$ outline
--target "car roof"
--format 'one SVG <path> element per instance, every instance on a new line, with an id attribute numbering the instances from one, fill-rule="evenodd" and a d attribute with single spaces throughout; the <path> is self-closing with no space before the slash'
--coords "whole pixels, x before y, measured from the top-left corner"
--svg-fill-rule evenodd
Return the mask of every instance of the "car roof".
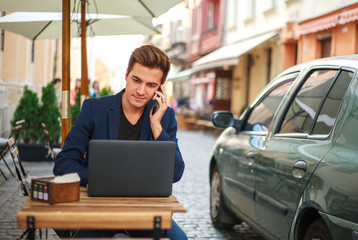
<path id="1" fill-rule="evenodd" d="M 319 65 L 326 66 L 335 66 L 342 67 L 340 66 L 355 68 L 357 69 L 358 65 L 358 54 L 354 54 L 356 55 L 349 55 L 337 56 L 325 58 L 317 59 L 302 63 L 294 66 L 282 72 L 279 76 L 281 76 L 294 71 L 302 70 L 308 67 L 317 66 L 321 66 Z"/>

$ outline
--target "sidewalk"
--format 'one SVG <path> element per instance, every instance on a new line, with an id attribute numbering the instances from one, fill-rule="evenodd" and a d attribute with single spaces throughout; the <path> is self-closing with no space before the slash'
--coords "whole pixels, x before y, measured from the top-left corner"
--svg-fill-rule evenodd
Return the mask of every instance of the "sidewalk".
<path id="1" fill-rule="evenodd" d="M 257 234 L 245 223 L 236 226 L 232 229 L 228 230 L 218 230 L 211 224 L 209 205 L 209 194 L 210 190 L 209 186 L 208 167 L 212 149 L 216 139 L 217 138 L 202 132 L 186 131 L 182 131 L 178 133 L 179 144 L 186 166 L 184 174 L 181 180 L 173 185 L 173 193 L 184 206 L 187 210 L 187 213 L 175 213 L 173 218 L 182 228 L 187 234 L 189 240 L 212 240 L 217 239 L 224 240 L 264 240 Z M 25 198 L 20 192 L 19 181 L 14 177 L 7 181 L 0 175 L 0 239 L 18 239 L 24 230 L 17 228 L 16 212 L 20 210 Z M 23 162 L 25 170 L 30 170 L 30 176 L 44 177 L 47 176 L 52 176 L 53 162 Z M 0 168 L 5 172 L 6 176 L 11 176 L 2 160 L 0 161 Z M 58 238 L 53 230 L 49 230 L 48 238 Z M 14 170 L 12 160 L 8 154 L 7 162 Z M 45 237 L 44 229 L 41 237 Z M 38 237 L 38 230 L 35 235 Z"/>
<path id="2" fill-rule="evenodd" d="M 23 229 L 18 229 L 17 226 L 16 212 L 20 210 L 26 197 L 22 195 L 19 182 L 16 177 L 12 177 L 2 160 L 0 163 L 0 167 L 5 174 L 9 178 L 6 182 L 1 174 L 0 177 L 0 239 L 18 239 L 24 231 Z M 30 171 L 29 176 L 52 176 L 53 162 L 23 162 L 24 167 L 26 171 Z M 10 167 L 12 171 L 16 174 L 13 162 L 9 153 L 6 157 L 6 161 Z M 48 230 L 48 238 L 58 238 L 56 234 L 53 230 Z M 42 233 L 42 237 L 46 236 L 44 230 Z"/>

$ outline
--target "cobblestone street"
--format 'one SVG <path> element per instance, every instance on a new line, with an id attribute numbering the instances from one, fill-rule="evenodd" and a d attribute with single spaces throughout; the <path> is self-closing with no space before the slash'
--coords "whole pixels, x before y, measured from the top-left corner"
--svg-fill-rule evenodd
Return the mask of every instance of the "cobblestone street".
<path id="1" fill-rule="evenodd" d="M 190 240 L 211 239 L 264 240 L 249 227 L 245 223 L 235 226 L 232 230 L 220 231 L 214 228 L 211 222 L 209 211 L 209 186 L 208 167 L 211 154 L 215 141 L 216 137 L 201 132 L 181 131 L 178 134 L 179 144 L 186 166 L 185 172 L 180 182 L 174 184 L 173 193 L 184 206 L 187 210 L 187 213 L 178 213 L 174 214 L 174 218 L 187 234 Z M 17 228 L 16 219 L 16 211 L 20 210 L 22 204 L 25 199 L 20 193 L 18 183 L 15 178 L 5 182 L 1 175 L 0 178 L 0 239 L 15 239 L 19 238 L 23 231 Z M 30 176 L 48 176 L 52 175 L 53 162 L 24 162 L 24 166 L 26 170 L 30 170 Z M 1 162 L 0 167 L 9 176 L 5 165 Z M 49 237 L 56 238 L 55 233 L 49 229 Z M 8 157 L 6 162 L 12 163 Z"/>

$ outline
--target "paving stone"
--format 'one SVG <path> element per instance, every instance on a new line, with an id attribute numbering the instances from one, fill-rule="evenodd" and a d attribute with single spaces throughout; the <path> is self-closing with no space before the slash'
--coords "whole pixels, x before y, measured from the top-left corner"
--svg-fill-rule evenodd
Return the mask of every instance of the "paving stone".
<path id="1" fill-rule="evenodd" d="M 173 193 L 183 205 L 187 209 L 187 213 L 174 213 L 173 218 L 183 229 L 187 233 L 189 240 L 218 240 L 222 239 L 229 240 L 264 240 L 257 234 L 245 223 L 236 226 L 230 230 L 219 230 L 214 227 L 211 222 L 209 204 L 209 191 L 210 193 L 208 167 L 216 137 L 201 132 L 185 131 L 179 131 L 178 134 L 179 143 L 186 166 L 185 171 L 181 180 L 173 185 Z M 16 211 L 20 210 L 25 198 L 21 193 L 19 182 L 13 176 L 9 181 L 5 181 L 0 175 L 0 239 L 18 239 L 24 230 L 17 228 L 16 215 Z M 47 176 L 52 176 L 53 162 L 23 162 L 25 170 L 30 170 L 30 176 L 42 177 Z M 48 238 L 58 238 L 55 232 L 51 229 L 48 230 Z M 7 156 L 7 163 L 12 166 L 10 156 Z M 0 167 L 3 171 L 6 167 L 0 163 Z M 45 237 L 46 231 L 42 230 L 42 237 Z M 35 237 L 39 237 L 38 230 Z M 7 176 L 11 174 L 7 172 Z"/>

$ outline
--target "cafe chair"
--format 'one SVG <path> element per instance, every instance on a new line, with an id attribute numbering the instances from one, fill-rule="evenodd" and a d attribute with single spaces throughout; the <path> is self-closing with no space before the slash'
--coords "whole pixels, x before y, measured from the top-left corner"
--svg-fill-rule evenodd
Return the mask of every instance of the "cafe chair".
<path id="1" fill-rule="evenodd" d="M 13 177 L 14 176 L 15 176 L 13 172 L 12 173 L 11 169 L 7 163 L 5 159 L 5 156 L 7 152 L 6 141 L 6 139 L 2 138 L 0 138 L 0 158 L 1 158 L 0 160 L 3 161 L 7 168 Z M 5 173 L 3 172 L 1 168 L 0 167 L 0 172 L 3 177 L 5 180 L 6 181 L 9 179 L 7 178 Z"/>
<path id="2" fill-rule="evenodd" d="M 50 136 L 48 131 L 47 128 L 46 124 L 42 122 L 41 124 L 43 128 L 44 133 L 47 141 L 48 147 L 47 145 L 48 151 L 48 155 L 47 153 L 46 158 L 50 156 L 51 154 L 51 159 L 52 157 L 53 161 L 61 150 L 61 148 L 54 148 L 50 140 Z"/>
<path id="3" fill-rule="evenodd" d="M 0 161 L 3 161 L 11 175 L 14 177 L 15 177 L 14 173 L 13 172 L 9 166 L 5 159 L 5 157 L 8 151 L 8 147 L 6 145 L 7 139 L 10 139 L 11 137 L 15 138 L 15 136 L 17 136 L 19 132 L 22 127 L 23 123 L 25 123 L 25 120 L 23 119 L 15 122 L 15 126 L 13 127 L 9 137 L 6 139 L 4 138 L 0 138 Z M 3 171 L 0 168 L 0 172 L 3 176 L 5 180 L 9 180 L 8 179 Z"/>
<path id="4" fill-rule="evenodd" d="M 13 137 L 10 137 L 6 143 L 8 149 L 12 158 L 16 173 L 17 177 L 20 182 L 24 197 L 25 196 L 29 196 L 29 192 L 28 188 L 25 183 L 27 175 L 27 174 L 24 169 L 22 162 L 21 162 L 18 149 L 16 145 Z"/>
<path id="5" fill-rule="evenodd" d="M 1 169 L 0 167 L 0 172 L 4 178 L 6 182 L 8 180 L 6 176 L 2 170 Z"/>

